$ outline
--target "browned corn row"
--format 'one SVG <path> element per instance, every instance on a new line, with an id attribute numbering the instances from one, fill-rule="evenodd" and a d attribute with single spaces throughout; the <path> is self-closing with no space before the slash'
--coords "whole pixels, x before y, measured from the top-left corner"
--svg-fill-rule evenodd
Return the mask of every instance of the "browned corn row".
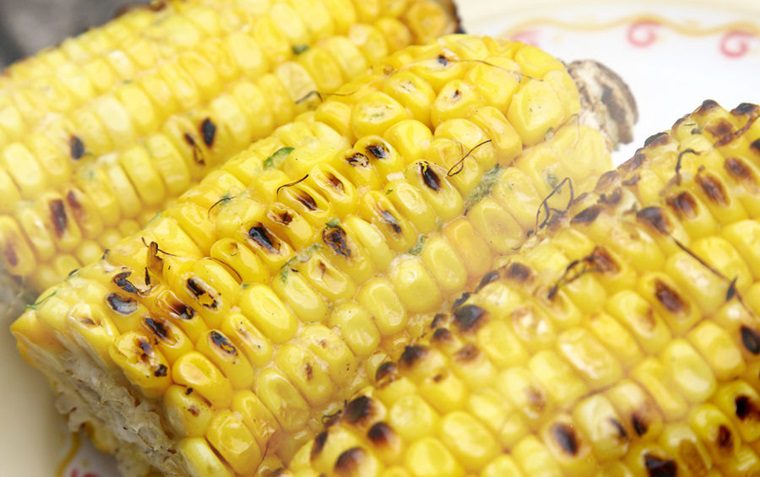
<path id="1" fill-rule="evenodd" d="M 491 257 L 519 245 L 538 223 L 535 215 L 541 201 L 554 189 L 546 204 L 565 204 L 571 178 L 578 192 L 610 162 L 603 134 L 579 123 L 580 104 L 575 85 L 562 64 L 536 48 L 517 43 L 469 36 L 448 36 L 429 46 L 407 48 L 383 62 L 370 74 L 325 97 L 317 109 L 284 126 L 206 178 L 142 230 L 47 293 L 13 326 L 23 353 L 46 372 L 62 395 L 76 394 L 75 419 L 89 420 L 110 449 L 131 447 L 167 474 L 249 475 L 275 458 L 286 458 L 320 426 L 321 419 L 364 383 L 367 369 L 373 370 L 383 352 L 401 348 L 415 332 L 417 313 L 433 311 L 491 266 Z M 125 397 L 103 406 L 92 401 L 100 393 Z M 61 370 L 78 359 L 74 380 Z M 81 379 L 94 389 L 82 394 L 76 385 Z M 86 372 L 102 376 L 94 384 Z M 127 395 L 140 394 L 139 406 Z"/>
<path id="2" fill-rule="evenodd" d="M 435 316 L 424 339 L 406 347 L 399 360 L 379 366 L 373 388 L 351 402 L 314 441 L 300 450 L 292 465 L 292 476 L 568 476 L 760 476 L 760 319 L 760 106 L 744 104 L 729 113 L 713 102 L 705 102 L 696 112 L 678 121 L 669 134 L 653 135 L 628 163 L 602 176 L 594 193 L 581 196 L 568 211 L 556 211 L 550 219 L 550 229 L 498 263 L 473 292 L 464 294 L 449 311 Z"/>
<path id="3" fill-rule="evenodd" d="M 194 0 L 169 2 L 160 12 L 137 12 L 112 23 L 132 30 L 132 38 L 122 38 L 123 47 L 93 60 L 100 66 L 90 73 L 85 67 L 74 80 L 58 69 L 30 83 L 50 92 L 51 98 L 28 92 L 27 96 L 40 97 L 40 102 L 23 109 L 24 74 L 11 74 L 20 78 L 0 91 L 0 140 L 3 121 L 18 117 L 7 144 L 0 141 L 0 249 L 7 250 L 11 242 L 19 254 L 0 254 L 0 262 L 10 274 L 30 279 L 31 287 L 39 291 L 65 278 L 70 271 L 94 260 L 126 234 L 135 232 L 171 200 L 232 155 L 314 105 L 313 91 L 329 95 L 341 84 L 366 71 L 368 64 L 413 42 L 422 42 L 455 29 L 451 15 L 434 0 L 379 1 L 327 0 L 295 1 Z M 116 62 L 123 68 L 121 74 L 107 74 Z M 43 116 L 20 120 L 23 110 Z M 122 30 L 116 26 L 107 26 L 103 31 Z"/>

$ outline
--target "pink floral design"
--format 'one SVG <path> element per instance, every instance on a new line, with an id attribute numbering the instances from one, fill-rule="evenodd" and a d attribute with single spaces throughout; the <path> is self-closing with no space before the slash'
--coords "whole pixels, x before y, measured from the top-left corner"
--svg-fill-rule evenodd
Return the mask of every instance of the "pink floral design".
<path id="1" fill-rule="evenodd" d="M 646 48 L 652 45 L 657 39 L 657 31 L 661 25 L 659 22 L 648 19 L 641 19 L 631 24 L 627 30 L 627 41 L 634 46 L 641 48 Z"/>
<path id="2" fill-rule="evenodd" d="M 721 38 L 719 47 L 722 54 L 729 58 L 739 58 L 746 55 L 750 49 L 750 43 L 752 39 L 757 39 L 756 35 L 747 31 L 733 30 L 725 33 Z"/>

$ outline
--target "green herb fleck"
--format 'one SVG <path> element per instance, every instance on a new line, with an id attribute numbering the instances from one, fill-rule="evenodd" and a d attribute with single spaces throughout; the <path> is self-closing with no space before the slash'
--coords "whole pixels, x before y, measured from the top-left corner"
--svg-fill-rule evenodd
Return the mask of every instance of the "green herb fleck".
<path id="1" fill-rule="evenodd" d="M 409 254 L 414 255 L 418 255 L 422 252 L 426 239 L 426 235 L 422 234 L 420 234 L 415 244 L 408 252 Z"/>
<path id="2" fill-rule="evenodd" d="M 338 227 L 340 224 L 340 219 L 336 217 L 334 217 L 327 221 L 326 224 L 329 227 Z"/>
<path id="3" fill-rule="evenodd" d="M 295 55 L 299 55 L 309 49 L 309 45 L 307 44 L 298 44 L 292 46 L 292 50 Z"/>
<path id="4" fill-rule="evenodd" d="M 497 165 L 485 173 L 480 183 L 476 187 L 466 201 L 465 210 L 469 210 L 471 207 L 484 198 L 489 195 L 492 189 L 499 179 L 503 171 L 502 166 Z"/>
<path id="5" fill-rule="evenodd" d="M 385 195 L 391 195 L 389 194 L 393 193 L 394 189 L 392 188 L 386 190 Z"/>
<path id="6" fill-rule="evenodd" d="M 555 174 L 551 171 L 547 171 L 546 176 L 546 181 L 548 185 L 552 188 L 556 188 L 559 182 L 559 181 Z"/>
<path id="7" fill-rule="evenodd" d="M 283 147 L 276 151 L 264 161 L 263 165 L 265 169 L 269 169 L 281 165 L 294 149 L 293 147 Z"/>

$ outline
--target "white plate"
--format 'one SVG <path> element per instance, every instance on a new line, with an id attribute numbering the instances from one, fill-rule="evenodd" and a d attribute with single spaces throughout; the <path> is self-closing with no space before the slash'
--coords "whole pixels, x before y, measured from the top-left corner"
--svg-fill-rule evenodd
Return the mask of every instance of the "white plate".
<path id="1" fill-rule="evenodd" d="M 656 4 L 647 2 L 608 2 L 543 0 L 460 0 L 462 15 L 468 32 L 508 36 L 537 44 L 565 60 L 592 58 L 602 61 L 620 73 L 629 83 L 639 103 L 641 117 L 635 142 L 615 153 L 617 162 L 624 160 L 650 135 L 668 128 L 677 118 L 691 111 L 707 98 L 715 99 L 726 107 L 733 107 L 743 101 L 760 103 L 760 92 L 757 87 L 760 74 L 760 1 L 724 0 L 721 8 L 709 2 L 661 1 Z M 36 373 L 27 368 L 16 355 L 9 333 L 3 330 L 0 335 L 0 383 L 4 383 L 3 404 L 0 408 L 0 476 L 59 477 L 109 477 L 118 475 L 109 460 L 99 455 L 86 444 L 81 446 L 63 431 L 61 423 L 52 410 L 46 387 Z"/>

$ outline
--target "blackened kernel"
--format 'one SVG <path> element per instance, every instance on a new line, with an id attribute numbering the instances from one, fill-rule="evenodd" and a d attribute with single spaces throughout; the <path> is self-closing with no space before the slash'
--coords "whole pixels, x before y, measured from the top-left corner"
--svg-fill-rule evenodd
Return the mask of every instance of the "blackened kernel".
<path id="1" fill-rule="evenodd" d="M 321 431 L 314 439 L 310 453 L 310 459 L 313 461 L 320 455 L 326 444 L 328 439 L 328 431 Z"/>
<path id="2" fill-rule="evenodd" d="M 346 160 L 348 164 L 354 167 L 369 167 L 369 158 L 365 155 L 361 153 L 357 152 L 347 157 Z"/>
<path id="3" fill-rule="evenodd" d="M 181 302 L 173 302 L 168 305 L 169 310 L 172 316 L 182 320 L 191 320 L 195 315 L 194 309 Z"/>
<path id="4" fill-rule="evenodd" d="M 733 435 L 730 429 L 724 425 L 720 425 L 718 428 L 718 433 L 716 437 L 716 443 L 721 450 L 726 451 L 733 451 L 735 443 Z"/>
<path id="5" fill-rule="evenodd" d="M 644 417 L 635 412 L 631 416 L 631 424 L 634 430 L 638 437 L 644 436 L 648 431 L 649 426 Z"/>
<path id="6" fill-rule="evenodd" d="M 66 194 L 66 202 L 71 210 L 75 218 L 80 222 L 86 219 L 86 216 L 84 208 L 78 197 L 78 190 L 69 190 Z"/>
<path id="7" fill-rule="evenodd" d="M 579 444 L 577 435 L 572 427 L 564 423 L 558 423 L 553 425 L 551 429 L 552 436 L 562 450 L 567 454 L 571 456 L 577 455 L 579 451 Z"/>
<path id="8" fill-rule="evenodd" d="M 304 191 L 300 191 L 296 193 L 296 200 L 300 203 L 307 209 L 310 211 L 314 211 L 318 209 L 317 203 L 313 197 L 308 193 Z"/>
<path id="9" fill-rule="evenodd" d="M 707 113 L 712 110 L 720 107 L 718 103 L 711 99 L 705 100 L 695 112 L 695 114 L 702 114 Z"/>
<path id="10" fill-rule="evenodd" d="M 216 137 L 217 127 L 214 123 L 210 118 L 205 118 L 202 122 L 200 127 L 200 131 L 205 145 L 209 148 L 213 146 Z"/>
<path id="11" fill-rule="evenodd" d="M 646 159 L 646 155 L 642 149 L 638 149 L 631 158 L 624 162 L 620 167 L 621 171 L 628 172 L 638 169 L 642 166 Z"/>
<path id="12" fill-rule="evenodd" d="M 725 139 L 724 138 L 732 137 L 733 129 L 733 125 L 728 121 L 724 119 L 719 119 L 716 123 L 708 125 L 705 129 L 711 134 L 717 138 Z"/>
<path id="13" fill-rule="evenodd" d="M 469 305 L 464 305 L 458 308 L 454 311 L 454 320 L 458 328 L 463 332 L 467 332 L 474 331 L 482 325 L 486 315 L 486 310 L 476 305 L 468 304 Z"/>
<path id="14" fill-rule="evenodd" d="M 731 111 L 731 115 L 732 114 L 736 116 L 748 115 L 752 115 L 756 113 L 760 109 L 757 105 L 750 103 L 741 103 Z"/>
<path id="15" fill-rule="evenodd" d="M 726 191 L 721 182 L 713 176 L 704 174 L 698 174 L 696 177 L 696 181 L 705 194 L 710 200 L 719 205 L 728 205 L 728 196 Z"/>
<path id="16" fill-rule="evenodd" d="M 68 219 L 63 200 L 59 199 L 54 199 L 49 202 L 49 208 L 51 219 L 56 236 L 60 238 L 64 234 L 67 229 L 68 223 Z"/>
<path id="17" fill-rule="evenodd" d="M 532 270 L 527 266 L 521 263 L 517 262 L 512 262 L 507 268 L 506 274 L 507 278 L 511 279 L 518 282 L 523 283 L 529 281 L 532 277 Z"/>
<path id="18" fill-rule="evenodd" d="M 742 325 L 740 329 L 741 336 L 743 345 L 751 354 L 756 355 L 760 354 L 760 334 L 756 331 L 746 325 Z"/>
<path id="19" fill-rule="evenodd" d="M 455 309 L 457 308 L 468 300 L 472 293 L 468 292 L 463 292 L 459 297 L 455 299 L 452 305 L 452 308 Z"/>
<path id="20" fill-rule="evenodd" d="M 82 140 L 77 135 L 72 135 L 69 139 L 69 149 L 70 157 L 75 160 L 79 160 L 85 155 L 86 151 L 85 146 Z"/>
<path id="21" fill-rule="evenodd" d="M 618 438 L 622 441 L 628 440 L 628 434 L 625 428 L 621 422 L 615 418 L 608 418 L 608 422 L 614 427 L 617 434 Z"/>
<path id="22" fill-rule="evenodd" d="M 608 273 L 612 274 L 617 273 L 620 271 L 619 265 L 606 249 L 600 246 L 596 246 L 592 252 L 587 258 L 589 264 L 596 273 Z"/>
<path id="23" fill-rule="evenodd" d="M 258 245 L 263 248 L 268 252 L 273 253 L 277 253 L 279 250 L 279 244 L 277 244 L 273 236 L 263 223 L 258 223 L 249 229 L 248 235 L 251 240 Z"/>
<path id="24" fill-rule="evenodd" d="M 602 208 L 598 205 L 593 205 L 581 211 L 577 214 L 571 219 L 571 223 L 575 224 L 580 223 L 592 223 L 598 216 L 602 212 Z"/>
<path id="25" fill-rule="evenodd" d="M 371 426 L 367 433 L 368 440 L 376 446 L 381 447 L 390 445 L 395 439 L 395 434 L 392 428 L 386 422 L 378 422 Z"/>
<path id="26" fill-rule="evenodd" d="M 688 307 L 687 303 L 683 299 L 679 294 L 668 285 L 657 278 L 654 283 L 655 291 L 655 296 L 660 303 L 671 313 L 681 313 L 686 311 Z"/>
<path id="27" fill-rule="evenodd" d="M 428 349 L 422 346 L 418 345 L 407 345 L 401 355 L 400 362 L 408 367 L 412 367 L 428 353 Z"/>
<path id="28" fill-rule="evenodd" d="M 122 315 L 129 315 L 137 311 L 138 306 L 137 302 L 133 299 L 128 297 L 123 297 L 120 295 L 115 293 L 111 293 L 106 297 L 107 302 L 111 309 L 118 313 Z"/>
<path id="29" fill-rule="evenodd" d="M 353 447 L 340 454 L 336 461 L 334 468 L 335 475 L 339 477 L 350 476 L 357 476 L 362 462 L 366 459 L 366 451 L 359 447 Z"/>
<path id="30" fill-rule="evenodd" d="M 595 191 L 602 191 L 607 189 L 613 185 L 619 178 L 618 172 L 614 170 L 610 170 L 601 175 L 597 182 L 595 186 Z"/>
<path id="31" fill-rule="evenodd" d="M 433 169 L 429 164 L 425 162 L 426 163 L 420 163 L 420 173 L 424 184 L 429 188 L 434 191 L 439 191 L 441 187 L 441 181 L 440 177 Z"/>
<path id="32" fill-rule="evenodd" d="M 738 179 L 743 180 L 753 180 L 753 175 L 752 171 L 746 163 L 740 159 L 734 158 L 727 158 L 724 163 L 724 167 L 729 174 Z"/>
<path id="33" fill-rule="evenodd" d="M 163 377 L 167 376 L 168 372 L 168 367 L 163 364 L 159 364 L 156 368 L 154 372 L 154 376 L 157 377 Z"/>
<path id="34" fill-rule="evenodd" d="M 396 365 L 392 362 L 385 362 L 380 365 L 376 371 L 375 376 L 375 381 L 379 383 L 387 381 L 390 382 L 396 379 L 397 373 L 397 369 Z"/>
<path id="35" fill-rule="evenodd" d="M 327 226 L 322 233 L 322 239 L 336 254 L 345 257 L 351 257 L 352 252 L 348 244 L 346 232 L 341 226 Z"/>
<path id="36" fill-rule="evenodd" d="M 441 343 L 448 342 L 452 340 L 453 336 L 448 328 L 437 328 L 433 333 L 432 338 L 433 342 Z"/>
<path id="37" fill-rule="evenodd" d="M 389 154 L 389 150 L 384 144 L 380 143 L 371 144 L 366 147 L 367 152 L 377 159 L 384 159 L 388 158 Z"/>
<path id="38" fill-rule="evenodd" d="M 698 205 L 695 198 L 689 192 L 682 192 L 677 195 L 667 198 L 666 203 L 679 215 L 686 218 L 695 218 L 697 215 L 697 209 Z"/>
<path id="39" fill-rule="evenodd" d="M 480 354 L 480 350 L 474 344 L 468 343 L 458 350 L 457 351 L 454 356 L 456 360 L 465 363 L 470 362 L 476 359 Z"/>
<path id="40" fill-rule="evenodd" d="M 636 216 L 638 220 L 648 225 L 656 231 L 667 236 L 670 232 L 671 225 L 660 207 L 652 207 L 647 207 L 637 211 Z"/>
<path id="41" fill-rule="evenodd" d="M 396 234 L 401 234 L 402 230 L 401 226 L 397 218 L 392 214 L 388 211 L 384 210 L 379 211 L 382 221 L 389 225 Z"/>
<path id="42" fill-rule="evenodd" d="M 644 453 L 644 464 L 648 477 L 677 477 L 677 465 L 675 461 L 657 456 L 650 453 Z"/>
<path id="43" fill-rule="evenodd" d="M 607 194 L 605 193 L 600 196 L 599 201 L 602 204 L 610 206 L 615 206 L 619 204 L 622 199 L 623 193 L 622 195 L 622 190 L 620 187 L 616 187 L 611 193 Z"/>
<path id="44" fill-rule="evenodd" d="M 134 284 L 130 282 L 128 278 L 130 277 L 132 272 L 126 271 L 116 274 L 113 279 L 113 283 L 122 290 L 128 293 L 133 294 L 137 294 L 138 290 Z"/>
<path id="45" fill-rule="evenodd" d="M 442 52 L 441 54 L 439 54 L 437 58 L 437 62 L 442 66 L 448 66 L 450 61 L 449 60 Z"/>
<path id="46" fill-rule="evenodd" d="M 212 330 L 209 335 L 209 338 L 213 344 L 227 354 L 234 356 L 238 354 L 237 348 L 230 342 L 228 338 L 221 333 L 215 330 Z"/>
<path id="47" fill-rule="evenodd" d="M 145 324 L 150 331 L 159 338 L 163 340 L 168 339 L 169 332 L 165 325 L 162 321 L 151 318 L 146 318 L 144 321 Z"/>
<path id="48" fill-rule="evenodd" d="M 437 313 L 431 322 L 430 327 L 431 329 L 435 329 L 443 325 L 446 320 L 446 315 L 443 313 Z"/>
<path id="49" fill-rule="evenodd" d="M 751 400 L 748 396 L 741 395 L 736 397 L 734 401 L 735 405 L 735 414 L 740 420 L 744 420 L 753 415 L 757 415 L 758 411 L 755 406 Z"/>
<path id="50" fill-rule="evenodd" d="M 760 138 L 758 139 L 757 139 L 751 143 L 750 148 L 751 149 L 756 153 L 760 154 Z"/>
<path id="51" fill-rule="evenodd" d="M 345 412 L 343 415 L 344 420 L 350 424 L 355 425 L 363 425 L 368 424 L 368 421 L 372 418 L 375 413 L 374 405 L 369 397 L 365 396 L 361 396 L 352 400 L 346 405 Z"/>
<path id="52" fill-rule="evenodd" d="M 662 132 L 653 135 L 647 138 L 644 143 L 644 147 L 655 147 L 667 144 L 669 142 L 670 138 L 667 133 Z"/>
<path id="53" fill-rule="evenodd" d="M 487 285 L 499 279 L 500 278 L 500 274 L 498 270 L 494 270 L 485 274 L 477 286 L 477 290 L 481 289 Z"/>

